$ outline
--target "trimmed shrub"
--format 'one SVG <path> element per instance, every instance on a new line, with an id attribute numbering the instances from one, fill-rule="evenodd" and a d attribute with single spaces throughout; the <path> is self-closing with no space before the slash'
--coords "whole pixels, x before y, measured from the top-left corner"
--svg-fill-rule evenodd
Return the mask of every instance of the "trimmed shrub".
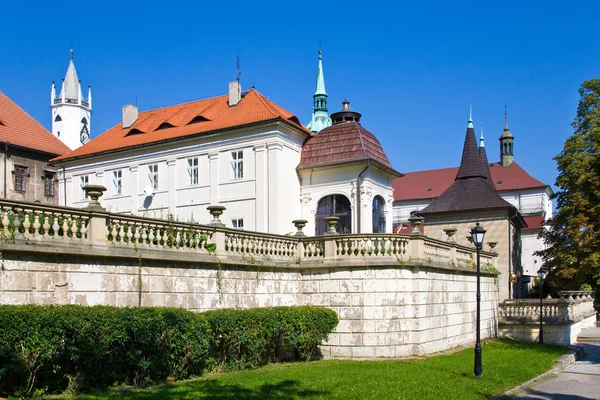
<path id="1" fill-rule="evenodd" d="M 91 387 L 100 387 L 119 382 L 138 384 L 161 381 L 171 378 L 178 379 L 201 374 L 207 361 L 210 342 L 210 326 L 203 316 L 186 310 L 163 308 L 121 308 L 102 306 L 87 307 L 81 306 L 0 306 L 0 395 L 15 394 L 23 396 L 34 394 L 37 388 L 46 388 L 50 391 L 64 390 L 81 391 Z"/>
<path id="2" fill-rule="evenodd" d="M 309 360 L 317 354 L 319 344 L 324 341 L 338 324 L 337 314 L 332 310 L 326 308 L 310 306 L 300 306 L 298 307 L 281 307 L 259 308 L 244 310 L 221 310 L 209 311 L 204 313 L 210 323 L 213 334 L 213 340 L 211 348 L 211 354 L 214 358 L 217 370 L 234 370 L 257 367 L 271 362 L 297 360 Z"/>
<path id="3" fill-rule="evenodd" d="M 261 308 L 245 310 L 222 310 L 199 313 L 170 308 L 121 308 L 105 306 L 14 306 L 0 305 L 0 398 L 10 395 L 27 396 L 66 391 L 81 392 L 94 387 L 105 387 L 115 383 L 140 385 L 201 375 L 206 369 L 231 370 L 257 367 L 272 362 L 291 360 L 309 360 L 317 354 L 318 346 L 338 324 L 337 314 L 329 309 L 308 306 Z"/>

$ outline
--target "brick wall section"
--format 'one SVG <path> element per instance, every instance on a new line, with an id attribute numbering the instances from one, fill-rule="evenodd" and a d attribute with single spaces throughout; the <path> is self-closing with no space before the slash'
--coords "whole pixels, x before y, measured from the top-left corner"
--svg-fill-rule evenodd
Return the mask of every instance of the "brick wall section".
<path id="1" fill-rule="evenodd" d="M 339 314 L 340 324 L 322 348 L 323 356 L 350 358 L 397 357 L 428 354 L 471 342 L 475 339 L 475 304 L 476 277 L 471 267 L 405 265 L 397 262 L 392 265 L 346 266 L 333 263 L 316 267 L 301 267 L 233 264 L 222 257 L 218 263 L 215 256 L 197 255 L 195 262 L 178 252 L 147 254 L 141 251 L 141 258 L 132 250 L 126 252 L 108 248 L 105 253 L 91 251 L 84 246 L 59 249 L 3 243 L 0 275 L 0 304 L 67 304 L 131 306 L 143 305 L 181 307 L 197 311 L 225 308 L 243 308 L 268 306 L 319 305 L 333 308 Z M 489 274 L 482 277 L 482 337 L 494 336 L 496 331 L 497 290 L 494 278 Z"/>

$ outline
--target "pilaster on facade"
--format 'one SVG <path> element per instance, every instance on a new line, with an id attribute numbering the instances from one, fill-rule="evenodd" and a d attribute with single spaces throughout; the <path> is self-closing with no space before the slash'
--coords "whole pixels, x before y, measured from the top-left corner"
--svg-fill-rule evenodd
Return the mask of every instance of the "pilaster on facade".
<path id="1" fill-rule="evenodd" d="M 267 148 L 265 144 L 261 143 L 254 146 L 255 160 L 256 188 L 256 195 L 255 208 L 256 212 L 255 216 L 256 230 L 261 231 L 268 231 L 268 215 L 269 211 L 268 206 L 268 191 L 269 187 L 268 174 Z"/>
<path id="2" fill-rule="evenodd" d="M 217 205 L 219 202 L 219 195 L 218 191 L 219 181 L 219 152 L 212 152 L 208 154 L 209 162 L 210 188 L 210 205 Z"/>
<path id="3" fill-rule="evenodd" d="M 177 159 L 170 159 L 165 163 L 167 164 L 168 178 L 168 195 L 169 213 L 173 215 L 177 214 L 176 206 L 177 204 Z"/>

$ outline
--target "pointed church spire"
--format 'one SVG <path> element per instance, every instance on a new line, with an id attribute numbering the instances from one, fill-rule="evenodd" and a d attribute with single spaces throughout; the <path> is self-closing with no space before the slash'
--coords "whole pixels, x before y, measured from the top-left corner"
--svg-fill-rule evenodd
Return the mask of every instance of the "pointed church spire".
<path id="1" fill-rule="evenodd" d="M 483 124 L 481 122 L 480 127 L 480 131 L 479 146 L 480 148 L 485 147 L 484 142 L 483 128 Z"/>
<path id="2" fill-rule="evenodd" d="M 318 55 L 318 69 L 316 89 L 314 96 L 313 94 L 314 101 L 313 99 L 312 117 L 311 121 L 307 126 L 308 129 L 315 133 L 316 133 L 332 124 L 331 119 L 328 114 L 327 101 L 327 94 L 325 89 L 325 85 L 322 61 L 322 50 L 319 48 Z"/>
<path id="3" fill-rule="evenodd" d="M 327 95 L 325 88 L 324 76 L 322 62 L 322 51 L 323 50 L 319 49 L 318 54 L 319 54 L 318 59 L 318 70 L 317 83 L 316 88 L 315 95 Z"/>
<path id="4" fill-rule="evenodd" d="M 60 97 L 77 102 L 78 99 L 82 98 L 81 94 L 79 81 L 75 67 L 74 62 L 74 51 L 71 47 L 70 54 L 70 60 L 66 75 L 62 85 Z"/>
<path id="5" fill-rule="evenodd" d="M 468 124 L 468 128 L 474 128 L 473 124 L 472 115 L 472 104 L 469 105 L 470 109 Z"/>
<path id="6" fill-rule="evenodd" d="M 65 77 L 62 81 L 62 85 L 60 93 L 56 98 L 56 89 L 53 81 L 51 92 L 52 99 L 51 103 L 52 117 L 52 133 L 70 148 L 75 149 L 88 141 L 90 132 L 91 122 L 91 89 L 88 87 L 87 101 L 83 98 L 81 87 L 81 82 L 78 78 L 74 63 L 74 49 L 71 47 L 69 63 Z"/>
<path id="7" fill-rule="evenodd" d="M 480 124 L 481 133 L 480 134 L 479 157 L 482 170 L 484 176 L 492 186 L 493 185 L 489 164 L 484 143 L 483 128 L 483 124 Z"/>
<path id="8" fill-rule="evenodd" d="M 464 143 L 461 164 L 455 180 L 477 177 L 486 177 L 481 167 L 480 159 L 472 119 L 472 111 L 470 115 Z"/>

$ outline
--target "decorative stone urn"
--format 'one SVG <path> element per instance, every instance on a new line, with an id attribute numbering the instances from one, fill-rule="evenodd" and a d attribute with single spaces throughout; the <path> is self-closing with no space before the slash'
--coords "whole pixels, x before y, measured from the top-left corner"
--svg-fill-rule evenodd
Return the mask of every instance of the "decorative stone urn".
<path id="1" fill-rule="evenodd" d="M 95 185 L 89 184 L 82 187 L 85 192 L 87 197 L 91 199 L 88 205 L 87 209 L 89 210 L 102 211 L 106 211 L 101 205 L 98 199 L 100 198 L 107 189 L 107 188 L 101 185 Z"/>
<path id="2" fill-rule="evenodd" d="M 421 233 L 419 229 L 419 225 L 423 224 L 424 218 L 421 216 L 413 216 L 408 219 L 409 222 L 413 227 L 411 234 L 414 235 L 420 235 Z"/>
<path id="3" fill-rule="evenodd" d="M 225 223 L 224 225 L 220 220 L 220 217 L 223 213 L 226 208 L 225 206 L 217 205 L 212 205 L 207 207 L 207 209 L 213 218 L 213 219 L 210 224 L 211 225 L 217 227 L 225 227 Z"/>
<path id="4" fill-rule="evenodd" d="M 445 240 L 449 243 L 456 243 L 456 240 L 454 236 L 456 234 L 457 230 L 456 228 L 447 228 L 449 229 L 444 229 L 444 233 L 445 232 L 447 236 L 447 240 Z"/>
<path id="5" fill-rule="evenodd" d="M 306 237 L 305 233 L 302 230 L 306 225 L 308 221 L 303 219 L 297 219 L 292 221 L 297 230 L 296 234 L 293 236 L 300 237 Z"/>
<path id="6" fill-rule="evenodd" d="M 338 233 L 336 229 L 337 224 L 339 220 L 339 217 L 331 216 L 330 217 L 326 217 L 324 218 L 328 226 L 327 230 L 324 235 L 337 235 Z"/>

